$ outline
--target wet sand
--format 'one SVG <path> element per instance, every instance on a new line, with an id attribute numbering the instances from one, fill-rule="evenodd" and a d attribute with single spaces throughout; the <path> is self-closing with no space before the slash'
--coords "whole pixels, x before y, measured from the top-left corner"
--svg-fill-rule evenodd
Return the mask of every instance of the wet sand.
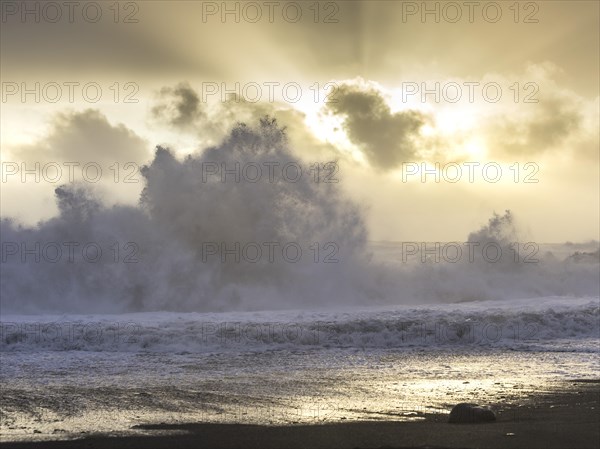
<path id="1" fill-rule="evenodd" d="M 183 449 L 192 448 L 426 448 L 599 448 L 600 441 L 600 380 L 590 381 L 570 381 L 557 391 L 536 395 L 517 405 L 499 410 L 497 422 L 482 424 L 447 424 L 447 415 L 423 415 L 424 420 L 415 422 L 347 422 L 313 425 L 269 426 L 230 424 L 211 424 L 193 423 L 177 425 L 158 424 L 137 426 L 148 435 L 121 437 L 98 435 L 79 440 L 26 443 L 0 443 L 1 448 L 73 449 L 78 448 L 144 448 L 148 449 L 169 448 Z"/>

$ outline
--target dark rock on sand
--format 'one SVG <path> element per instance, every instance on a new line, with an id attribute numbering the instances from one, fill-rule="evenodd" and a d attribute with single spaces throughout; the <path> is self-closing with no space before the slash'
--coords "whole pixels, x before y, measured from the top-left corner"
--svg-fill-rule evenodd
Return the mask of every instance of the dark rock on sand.
<path id="1" fill-rule="evenodd" d="M 455 405 L 451 411 L 448 422 L 451 423 L 472 423 L 491 422 L 496 420 L 496 416 L 492 410 L 486 407 L 471 403 L 462 403 Z"/>

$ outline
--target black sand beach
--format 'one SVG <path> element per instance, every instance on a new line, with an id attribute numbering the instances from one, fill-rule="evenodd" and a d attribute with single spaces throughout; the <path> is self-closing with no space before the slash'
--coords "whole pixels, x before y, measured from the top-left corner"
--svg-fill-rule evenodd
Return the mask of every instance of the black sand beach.
<path id="1" fill-rule="evenodd" d="M 1 447 L 7 449 L 131 448 L 157 449 L 162 448 L 355 448 L 569 448 L 599 448 L 600 442 L 600 382 L 596 381 L 567 381 L 563 388 L 551 393 L 542 393 L 529 398 L 524 403 L 498 411 L 498 419 L 495 423 L 479 424 L 447 424 L 447 415 L 426 415 L 424 421 L 412 422 L 355 422 L 314 425 L 274 426 L 193 423 L 178 425 L 149 425 L 140 427 L 156 436 L 116 437 L 97 435 L 78 440 L 26 443 L 1 443 Z"/>

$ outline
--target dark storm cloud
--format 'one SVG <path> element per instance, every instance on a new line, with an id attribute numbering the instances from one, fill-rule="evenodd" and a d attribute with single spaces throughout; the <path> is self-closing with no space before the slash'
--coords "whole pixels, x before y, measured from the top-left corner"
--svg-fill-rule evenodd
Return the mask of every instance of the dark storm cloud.
<path id="1" fill-rule="evenodd" d="M 198 95 L 187 82 L 183 82 L 173 87 L 164 87 L 160 90 L 159 99 L 156 105 L 152 107 L 152 116 L 153 118 L 167 123 L 175 128 L 187 128 L 195 124 L 195 121 L 207 117 L 201 107 L 200 100 Z"/>
<path id="2" fill-rule="evenodd" d="M 115 162 L 119 161 L 144 162 L 150 155 L 147 142 L 123 124 L 112 125 L 102 113 L 97 110 L 89 109 L 81 112 L 63 113 L 56 114 L 52 120 L 50 130 L 46 137 L 36 142 L 15 147 L 10 151 L 17 159 L 34 162 L 63 161 L 90 162 Z"/>
<path id="3" fill-rule="evenodd" d="M 371 164 L 376 167 L 386 169 L 392 169 L 398 166 L 403 161 L 414 159 L 417 149 L 415 141 L 420 129 L 426 122 L 426 117 L 420 112 L 408 110 L 393 113 L 381 94 L 373 89 L 367 89 L 350 85 L 342 85 L 336 93 L 335 98 L 336 102 L 329 103 L 328 107 L 333 114 L 344 116 L 344 128 L 352 142 L 360 146 Z"/>

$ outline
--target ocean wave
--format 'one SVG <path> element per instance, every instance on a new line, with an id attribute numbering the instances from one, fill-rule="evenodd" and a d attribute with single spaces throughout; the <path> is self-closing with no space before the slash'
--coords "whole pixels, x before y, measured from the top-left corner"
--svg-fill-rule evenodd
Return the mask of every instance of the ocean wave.
<path id="1" fill-rule="evenodd" d="M 598 350 L 600 314 L 599 298 L 542 297 L 508 301 L 487 301 L 457 304 L 445 304 L 415 307 L 405 306 L 358 308 L 335 310 L 207 313 L 182 313 L 160 312 L 113 315 L 77 315 L 43 316 L 3 315 L 0 325 L 0 351 L 87 351 L 209 353 L 282 350 L 315 350 L 332 348 L 381 349 L 452 349 L 463 348 L 470 350 L 500 347 L 518 350 L 571 351 L 593 352 Z"/>

